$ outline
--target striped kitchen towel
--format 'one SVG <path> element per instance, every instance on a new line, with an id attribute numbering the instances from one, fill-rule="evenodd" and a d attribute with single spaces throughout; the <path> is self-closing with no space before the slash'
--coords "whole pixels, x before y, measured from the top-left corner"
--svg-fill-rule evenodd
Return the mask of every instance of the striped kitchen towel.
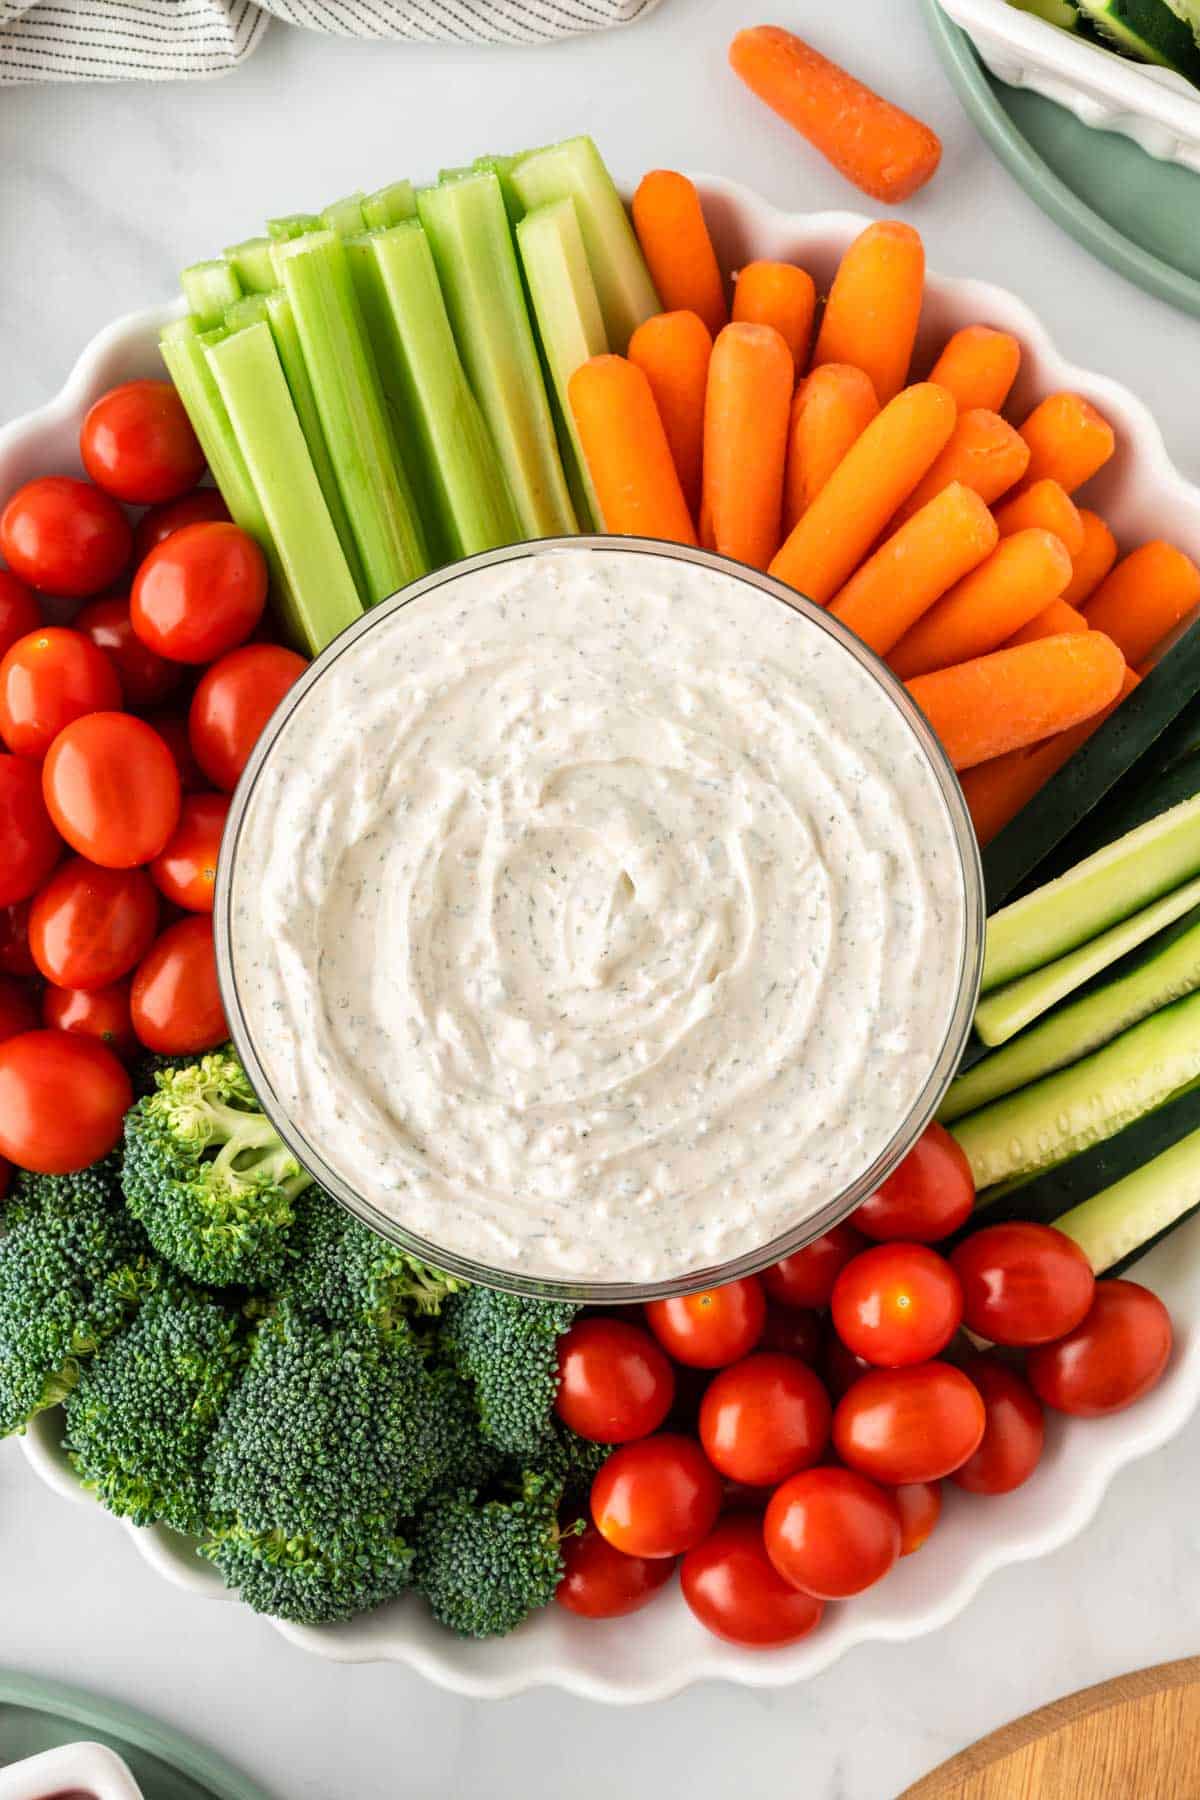
<path id="1" fill-rule="evenodd" d="M 630 23 L 654 7 L 659 0 L 0 0 L 0 85 L 26 82 L 139 79 L 162 80 L 221 75 L 234 67 L 256 48 L 272 14 L 286 23 L 336 35 L 470 43 L 534 43 Z"/>

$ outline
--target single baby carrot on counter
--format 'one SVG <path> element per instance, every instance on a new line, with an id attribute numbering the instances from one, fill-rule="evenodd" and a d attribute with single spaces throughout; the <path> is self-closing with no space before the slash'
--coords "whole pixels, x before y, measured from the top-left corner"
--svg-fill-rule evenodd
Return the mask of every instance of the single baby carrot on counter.
<path id="1" fill-rule="evenodd" d="M 729 319 L 724 284 L 694 184 L 684 174 L 668 170 L 653 170 L 643 177 L 633 197 L 632 210 L 635 230 L 664 311 L 689 310 L 698 314 L 714 337 Z"/>
<path id="2" fill-rule="evenodd" d="M 720 332 L 714 344 L 709 370 L 704 420 L 702 511 L 713 545 L 720 553 L 765 570 L 778 548 L 782 534 L 782 497 L 794 368 L 790 350 L 781 335 L 770 325 L 731 323 Z"/>
<path id="3" fill-rule="evenodd" d="M 829 610 L 879 655 L 886 655 L 923 614 L 993 551 L 999 538 L 995 521 L 981 498 L 962 484 L 951 484 L 893 534 L 856 572 L 832 601 Z"/>
<path id="4" fill-rule="evenodd" d="M 916 677 L 905 686 L 925 715 L 956 770 L 967 769 L 1075 726 L 1110 704 L 1120 693 L 1126 662 L 1115 644 L 1100 632 L 1088 631 L 999 650 L 959 665 Z"/>
<path id="5" fill-rule="evenodd" d="M 1061 594 L 1071 576 L 1071 560 L 1060 540 L 1048 532 L 1031 528 L 1000 541 L 990 556 L 923 615 L 895 647 L 888 659 L 893 670 L 902 680 L 952 666 L 993 651 Z"/>
<path id="6" fill-rule="evenodd" d="M 643 371 L 649 383 L 689 510 L 695 518 L 700 504 L 705 398 L 713 338 L 698 314 L 685 310 L 656 314 L 639 326 L 629 341 L 628 359 Z"/>
<path id="7" fill-rule="evenodd" d="M 1005 641 L 1005 647 L 1036 641 L 1041 638 L 1058 635 L 1084 632 L 1090 629 L 1084 615 L 1060 597 L 1053 601 Z"/>
<path id="8" fill-rule="evenodd" d="M 885 406 L 906 384 L 924 293 L 925 251 L 918 231 L 898 221 L 884 221 L 871 224 L 852 242 L 841 259 L 826 305 L 813 356 L 813 368 L 829 363 L 848 363 L 861 369 L 871 378 L 880 406 Z"/>
<path id="9" fill-rule="evenodd" d="M 942 452 L 897 515 L 897 525 L 903 521 L 954 480 L 972 488 L 990 506 L 1018 481 L 1027 466 L 1030 451 L 1021 436 L 998 415 L 985 409 L 975 409 L 959 416 L 952 434 Z"/>
<path id="10" fill-rule="evenodd" d="M 618 355 L 605 354 L 583 363 L 570 378 L 568 394 L 579 437 L 607 530 L 615 534 L 648 536 L 695 546 L 696 535 L 649 383 L 642 370 Z"/>
<path id="11" fill-rule="evenodd" d="M 1188 556 L 1163 540 L 1154 540 L 1134 550 L 1117 564 L 1082 609 L 1090 629 L 1106 633 L 1118 644 L 1130 665 L 1139 666 L 1200 603 L 1200 570 Z"/>
<path id="12" fill-rule="evenodd" d="M 763 260 L 749 263 L 738 272 L 734 285 L 732 317 L 735 322 L 761 323 L 774 327 L 784 339 L 792 354 L 796 372 L 800 373 L 807 364 L 816 306 L 815 284 L 807 271 L 793 264 Z"/>
<path id="13" fill-rule="evenodd" d="M 785 529 L 789 532 L 814 500 L 858 437 L 880 410 L 872 381 L 863 371 L 847 364 L 829 363 L 811 372 L 796 390 L 792 405 L 785 485 L 784 512 Z"/>
<path id="14" fill-rule="evenodd" d="M 1115 538 L 1108 526 L 1096 513 L 1082 507 L 1079 512 L 1084 535 L 1083 545 L 1078 553 L 1073 554 L 1073 580 L 1062 598 L 1075 607 L 1082 606 L 1109 573 L 1117 558 L 1117 546 Z"/>
<path id="15" fill-rule="evenodd" d="M 1032 485 L 1021 494 L 997 507 L 995 515 L 1001 538 L 1027 528 L 1040 528 L 1051 532 L 1062 541 L 1073 561 L 1084 545 L 1084 526 L 1078 510 L 1069 496 L 1057 481 L 1045 479 Z"/>
<path id="16" fill-rule="evenodd" d="M 951 392 L 961 413 L 977 408 L 1001 412 L 1019 370 L 1021 354 L 1019 342 L 1009 333 L 983 325 L 961 328 L 948 341 L 928 377 Z"/>
<path id="17" fill-rule="evenodd" d="M 770 573 L 820 604 L 828 603 L 870 551 L 877 537 L 938 455 L 954 428 L 955 406 L 949 394 L 933 384 L 922 383 L 901 391 L 864 429 L 786 539 L 770 566 Z"/>
<path id="18" fill-rule="evenodd" d="M 729 59 L 733 70 L 752 91 L 828 159 L 854 186 L 888 204 L 904 201 L 930 180 L 942 156 L 940 140 L 930 128 L 883 98 L 792 33 L 780 27 L 765 25 L 739 31 L 730 44 Z"/>
<path id="19" fill-rule="evenodd" d="M 1115 434 L 1106 420 L 1085 398 L 1070 391 L 1048 396 L 1033 411 L 1019 429 L 1032 454 L 1021 486 L 1028 487 L 1045 478 L 1056 479 L 1069 495 L 1075 492 L 1110 459 L 1115 449 Z"/>

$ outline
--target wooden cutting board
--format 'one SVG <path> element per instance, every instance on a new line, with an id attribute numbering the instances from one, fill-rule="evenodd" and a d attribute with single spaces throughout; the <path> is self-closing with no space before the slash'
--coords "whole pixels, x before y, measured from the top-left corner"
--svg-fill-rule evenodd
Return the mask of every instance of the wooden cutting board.
<path id="1" fill-rule="evenodd" d="M 1200 1659 L 1196 1657 L 1129 1674 L 1060 1700 L 1004 1727 L 946 1763 L 906 1791 L 899 1800 L 1200 1800 Z"/>

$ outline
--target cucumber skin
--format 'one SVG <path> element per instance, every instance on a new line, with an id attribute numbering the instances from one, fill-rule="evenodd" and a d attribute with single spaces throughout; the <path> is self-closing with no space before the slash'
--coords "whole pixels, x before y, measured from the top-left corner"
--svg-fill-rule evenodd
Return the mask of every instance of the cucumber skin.
<path id="1" fill-rule="evenodd" d="M 1056 1226 L 1081 1247 L 1097 1276 L 1144 1253 L 1150 1244 L 1157 1242 L 1200 1206 L 1200 1131 L 1193 1131 L 1152 1159 L 1059 1217 Z"/>

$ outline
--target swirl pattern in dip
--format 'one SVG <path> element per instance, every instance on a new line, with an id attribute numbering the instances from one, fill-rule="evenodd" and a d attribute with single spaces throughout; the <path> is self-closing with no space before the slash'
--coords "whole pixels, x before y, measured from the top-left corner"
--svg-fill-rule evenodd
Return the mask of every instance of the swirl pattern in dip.
<path id="1" fill-rule="evenodd" d="M 940 1054 L 962 979 L 966 890 L 951 816 L 921 744 L 881 684 L 818 624 L 728 572 L 636 551 L 578 548 L 539 552 L 459 576 L 387 615 L 335 659 L 294 712 L 260 771 L 240 833 L 231 891 L 231 957 L 246 1028 L 279 1100 L 294 1123 L 354 1192 L 437 1247 L 522 1276 L 577 1281 L 663 1281 L 748 1253 L 814 1214 L 867 1169 L 901 1126 Z"/>

